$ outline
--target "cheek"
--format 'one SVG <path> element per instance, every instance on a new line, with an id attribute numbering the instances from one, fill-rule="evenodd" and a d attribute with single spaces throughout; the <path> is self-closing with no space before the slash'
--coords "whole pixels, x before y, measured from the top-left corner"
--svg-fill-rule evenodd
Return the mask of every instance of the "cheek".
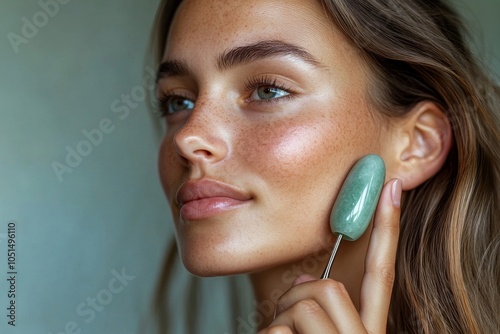
<path id="1" fill-rule="evenodd" d="M 242 132 L 238 141 L 240 153 L 237 155 L 246 157 L 245 164 L 250 167 L 259 175 L 264 175 L 280 183 L 289 184 L 291 178 L 302 178 L 307 175 L 322 175 L 337 168 L 332 164 L 343 166 L 349 159 L 341 153 L 352 151 L 353 138 L 355 129 L 340 126 L 339 122 L 325 117 L 301 119 L 281 121 L 263 126 L 252 127 L 247 133 Z"/>
<path id="2" fill-rule="evenodd" d="M 333 199 L 336 191 L 342 183 L 344 177 L 354 162 L 365 154 L 378 152 L 378 130 L 367 109 L 360 103 L 354 103 L 350 99 L 350 103 L 320 104 L 287 118 L 248 127 L 239 134 L 236 147 L 237 155 L 241 159 L 239 165 L 246 166 L 244 171 L 250 173 L 265 184 L 266 191 L 272 191 L 274 199 L 285 205 L 297 205 L 304 203 L 317 205 L 322 213 Z M 328 200 L 321 199 L 326 196 Z"/>
<path id="3" fill-rule="evenodd" d="M 179 183 L 182 182 L 182 176 L 181 169 L 180 160 L 177 156 L 177 153 L 173 144 L 173 135 L 167 134 L 162 141 L 159 151 L 158 161 L 158 165 L 159 173 L 163 189 L 170 202 L 171 201 L 177 190 Z"/>
<path id="4" fill-rule="evenodd" d="M 286 122 L 277 126 L 272 126 L 267 130 L 261 131 L 258 136 L 254 137 L 255 144 L 247 146 L 252 148 L 249 152 L 249 160 L 259 171 L 262 175 L 270 175 L 277 179 L 286 179 L 303 175 L 305 170 L 310 170 L 315 169 L 321 166 L 321 161 L 326 157 L 320 151 L 326 154 L 324 145 L 334 146 L 334 143 L 329 133 L 328 129 L 317 124 L 297 124 Z"/>

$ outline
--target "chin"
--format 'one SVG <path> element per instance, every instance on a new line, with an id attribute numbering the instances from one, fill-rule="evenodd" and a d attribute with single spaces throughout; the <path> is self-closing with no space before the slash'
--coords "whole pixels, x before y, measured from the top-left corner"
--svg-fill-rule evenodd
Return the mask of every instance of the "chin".
<path id="1" fill-rule="evenodd" d="M 252 269 L 248 265 L 250 256 L 225 249 L 224 244 L 222 243 L 211 244 L 206 240 L 197 240 L 197 242 L 183 240 L 178 243 L 180 255 L 185 268 L 192 274 L 196 276 L 204 277 L 225 276 L 229 275 L 242 274 L 247 272 Z"/>
<path id="2" fill-rule="evenodd" d="M 224 250 L 221 244 L 204 247 L 189 245 L 181 243 L 179 248 L 182 261 L 186 269 L 192 274 L 199 277 L 208 277 L 225 276 L 256 273 L 273 268 L 291 264 L 301 260 L 314 252 L 314 250 L 306 254 L 290 252 L 282 253 L 275 250 L 267 250 L 263 251 L 261 247 L 259 250 L 241 249 L 234 249 L 230 252 Z"/>
<path id="3" fill-rule="evenodd" d="M 194 257 L 192 253 L 191 255 L 183 255 L 182 260 L 185 267 L 190 273 L 196 276 L 202 277 L 206 277 L 227 276 L 232 275 L 245 274 L 253 271 L 251 267 L 247 266 L 243 260 L 232 260 L 223 259 L 215 260 L 207 262 Z"/>
<path id="4" fill-rule="evenodd" d="M 185 267 L 191 274 L 201 277 L 209 277 L 245 274 L 256 272 L 282 264 L 281 262 L 288 262 L 289 259 L 275 258 L 264 255 L 276 253 L 259 245 L 253 245 L 250 247 L 243 247 L 232 242 L 224 242 L 210 243 L 206 238 L 203 240 L 198 239 L 197 242 L 186 242 L 186 240 L 178 240 L 179 252 L 183 263 Z"/>

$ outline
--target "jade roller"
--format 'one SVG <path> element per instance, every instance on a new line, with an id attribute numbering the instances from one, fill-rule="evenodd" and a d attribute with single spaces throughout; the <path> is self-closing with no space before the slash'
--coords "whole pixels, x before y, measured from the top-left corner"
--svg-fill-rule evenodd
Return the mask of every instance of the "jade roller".
<path id="1" fill-rule="evenodd" d="M 343 239 L 350 241 L 354 241 L 361 237 L 366 230 L 374 214 L 383 186 L 385 179 L 385 165 L 382 159 L 377 155 L 371 154 L 363 157 L 352 168 L 344 182 L 333 207 L 330 217 L 330 226 L 333 233 L 337 235 L 337 240 L 328 263 L 321 278 L 325 279 L 329 277 L 332 265 L 341 241 Z"/>

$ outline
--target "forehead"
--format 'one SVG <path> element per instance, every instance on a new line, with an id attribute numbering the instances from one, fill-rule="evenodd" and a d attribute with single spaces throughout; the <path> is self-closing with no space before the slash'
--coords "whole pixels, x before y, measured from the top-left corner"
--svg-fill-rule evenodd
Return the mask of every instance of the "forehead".
<path id="1" fill-rule="evenodd" d="M 251 0 L 184 0 L 179 7 L 171 25 L 165 54 L 174 58 L 185 58 L 181 51 L 196 48 L 198 55 L 201 51 L 209 54 L 214 50 L 223 50 L 236 45 L 249 44 L 264 40 L 281 40 L 298 44 L 304 47 L 316 47 L 326 42 L 325 38 L 339 37 L 335 30 L 334 26 L 319 1 L 313 0 Z"/>

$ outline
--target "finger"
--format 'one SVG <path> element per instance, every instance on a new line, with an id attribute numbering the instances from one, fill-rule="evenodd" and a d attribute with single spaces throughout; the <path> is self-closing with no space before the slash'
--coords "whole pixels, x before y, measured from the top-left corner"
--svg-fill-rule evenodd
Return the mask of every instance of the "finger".
<path id="1" fill-rule="evenodd" d="M 278 316 L 292 308 L 300 306 L 302 301 L 314 302 L 322 311 L 332 324 L 334 324 L 338 331 L 342 333 L 361 333 L 365 332 L 364 328 L 358 313 L 350 298 L 349 294 L 342 283 L 330 279 L 322 280 L 317 280 L 307 282 L 294 286 L 281 296 L 277 303 L 277 314 Z M 302 305 L 305 308 L 310 304 Z"/>
<path id="2" fill-rule="evenodd" d="M 298 276 L 294 281 L 292 285 L 293 286 L 310 281 L 314 281 L 318 279 L 317 278 L 311 275 L 307 274 L 303 274 L 303 275 Z"/>
<path id="3" fill-rule="evenodd" d="M 290 327 L 282 325 L 275 325 L 277 326 L 268 327 L 259 331 L 258 334 L 294 334 L 294 333 Z"/>
<path id="4" fill-rule="evenodd" d="M 385 333 L 386 331 L 388 313 L 395 274 L 395 262 L 399 233 L 400 211 L 399 205 L 401 194 L 401 180 L 393 179 L 387 183 L 382 192 L 376 212 L 365 263 L 365 273 L 362 284 L 360 299 L 360 314 L 363 324 L 369 333 Z"/>
<path id="5" fill-rule="evenodd" d="M 329 333 L 340 333 L 330 317 L 320 305 L 314 299 L 302 299 L 277 315 L 277 316 L 270 325 L 270 330 L 276 326 L 281 329 L 287 327 L 291 329 L 293 333 L 304 334 Z"/>

